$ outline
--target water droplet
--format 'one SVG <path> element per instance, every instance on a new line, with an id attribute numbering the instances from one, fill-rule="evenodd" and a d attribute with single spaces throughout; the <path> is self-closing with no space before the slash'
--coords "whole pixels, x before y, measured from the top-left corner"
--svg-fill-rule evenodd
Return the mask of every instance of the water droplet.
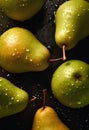
<path id="1" fill-rule="evenodd" d="M 5 93 L 5 97 L 6 96 L 9 94 Z"/>
<path id="2" fill-rule="evenodd" d="M 73 82 L 71 85 L 72 86 L 74 86 Z"/>
<path id="3" fill-rule="evenodd" d="M 9 89 L 6 88 L 5 90 L 7 91 Z"/>
<path id="4" fill-rule="evenodd" d="M 56 12 L 56 11 L 53 12 L 55 16 Z"/>
<path id="5" fill-rule="evenodd" d="M 25 58 L 27 61 L 28 57 L 28 56 L 26 56 Z"/>
<path id="6" fill-rule="evenodd" d="M 79 17 L 80 15 L 81 14 L 76 15 Z"/>
<path id="7" fill-rule="evenodd" d="M 76 88 L 79 88 L 77 85 Z"/>
<path id="8" fill-rule="evenodd" d="M 69 36 L 68 39 L 71 39 L 71 36 Z"/>
<path id="9" fill-rule="evenodd" d="M 17 101 L 18 102 L 19 102 L 18 98 Z"/>
<path id="10" fill-rule="evenodd" d="M 65 94 L 68 95 L 68 93 Z"/>
<path id="11" fill-rule="evenodd" d="M 77 104 L 80 105 L 81 103 L 81 101 L 78 101 Z"/>
<path id="12" fill-rule="evenodd" d="M 11 75 L 8 73 L 7 76 L 8 77 Z"/>
<path id="13" fill-rule="evenodd" d="M 41 127 L 37 126 L 37 130 L 38 129 Z"/>
<path id="14" fill-rule="evenodd" d="M 31 50 L 27 49 L 26 48 L 26 52 L 29 52 Z"/>
<path id="15" fill-rule="evenodd" d="M 41 66 L 41 63 L 37 63 L 39 64 L 36 64 L 36 66 Z"/>
<path id="16" fill-rule="evenodd" d="M 16 47 L 14 50 L 17 51 Z"/>
<path id="17" fill-rule="evenodd" d="M 30 63 L 31 62 L 34 60 L 30 59 Z"/>
<path id="18" fill-rule="evenodd" d="M 2 80 L 3 79 L 0 79 L 0 83 Z"/>
<path id="19" fill-rule="evenodd" d="M 12 53 L 12 56 L 15 56 L 15 53 Z"/>
<path id="20" fill-rule="evenodd" d="M 14 97 L 11 97 L 11 100 L 14 100 Z"/>
<path id="21" fill-rule="evenodd" d="M 11 105 L 13 103 L 10 102 L 7 104 Z"/>

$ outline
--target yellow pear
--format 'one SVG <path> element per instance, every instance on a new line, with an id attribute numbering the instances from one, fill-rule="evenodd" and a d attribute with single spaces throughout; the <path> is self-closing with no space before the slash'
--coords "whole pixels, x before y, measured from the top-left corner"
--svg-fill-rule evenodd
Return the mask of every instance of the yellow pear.
<path id="1" fill-rule="evenodd" d="M 48 60 L 50 56 L 50 52 L 49 51 L 34 35 L 28 30 L 23 28 L 18 27 L 14 27 L 9 29 L 1 35 L 0 40 L 0 66 L 9 72 L 15 73 L 19 73 L 31 71 L 41 71 L 46 69 L 49 65 L 49 64 Z"/>
<path id="2" fill-rule="evenodd" d="M 54 109 L 48 106 L 45 106 L 45 108 L 42 107 L 38 109 L 34 117 L 32 128 L 32 130 L 69 130 L 69 129 L 61 120 L 61 118 L 60 120 L 57 114 Z"/>

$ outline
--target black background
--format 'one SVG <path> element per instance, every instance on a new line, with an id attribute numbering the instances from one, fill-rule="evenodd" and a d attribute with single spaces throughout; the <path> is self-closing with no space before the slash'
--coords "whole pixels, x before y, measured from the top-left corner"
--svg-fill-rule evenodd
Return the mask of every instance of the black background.
<path id="1" fill-rule="evenodd" d="M 26 109 L 23 111 L 17 114 L 7 117 L 0 119 L 0 130 L 31 130 L 31 128 L 33 120 L 34 115 L 37 109 L 41 107 L 43 102 L 43 95 L 42 91 L 45 87 L 47 90 L 47 96 L 46 105 L 48 105 L 54 108 L 54 109 L 57 113 L 62 121 L 72 130 L 89 130 L 89 106 L 79 109 L 75 109 L 69 108 L 64 106 L 55 99 L 52 94 L 51 89 L 51 81 L 52 75 L 55 70 L 62 62 L 60 61 L 55 63 L 51 63 L 48 68 L 44 71 L 40 72 L 30 72 L 19 74 L 15 74 L 9 73 L 4 70 L 1 67 L 0 72 L 0 76 L 2 76 L 6 78 L 16 85 L 17 86 L 22 88 L 28 92 L 30 98 L 31 98 L 36 95 L 37 99 L 34 103 L 29 103 Z M 9 18 L 6 16 L 0 11 L 0 34 L 1 34 L 11 27 L 17 26 L 26 28 L 31 31 L 50 51 L 52 59 L 53 58 L 58 58 L 62 56 L 62 51 L 56 44 L 54 39 L 55 27 L 55 20 L 54 16 L 55 12 L 59 6 L 60 5 L 67 0 L 47 0 L 45 4 L 41 10 L 34 17 L 29 20 L 22 22 L 18 22 Z M 77 59 L 82 60 L 88 63 L 89 63 L 89 57 L 88 59 L 89 53 L 89 37 L 87 37 L 79 42 L 75 47 L 67 52 L 66 52 L 68 60 L 69 59 Z"/>

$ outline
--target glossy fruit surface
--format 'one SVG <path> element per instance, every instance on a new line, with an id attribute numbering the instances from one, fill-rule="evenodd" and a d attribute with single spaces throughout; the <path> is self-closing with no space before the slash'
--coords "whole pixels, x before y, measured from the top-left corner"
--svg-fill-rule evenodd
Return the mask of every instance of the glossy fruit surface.
<path id="1" fill-rule="evenodd" d="M 45 108 L 42 108 L 38 109 L 34 117 L 33 123 L 32 130 L 69 130 L 69 129 L 59 118 L 57 114 L 54 109 L 48 106 L 45 106 Z"/>
<path id="2" fill-rule="evenodd" d="M 54 72 L 51 85 L 52 85 L 52 90 L 55 97 L 62 103 L 67 106 L 74 108 L 78 108 L 83 107 L 89 104 L 89 99 L 88 101 L 89 97 L 89 65 L 86 63 L 82 61 L 76 60 L 71 60 L 67 61 L 57 68 L 58 69 Z"/>
<path id="3" fill-rule="evenodd" d="M 28 101 L 29 98 L 28 93 L 16 86 L 8 80 L 2 77 L 0 77 L 0 118 L 6 117 L 17 113 L 22 111 L 23 110 L 27 107 Z"/>
<path id="4" fill-rule="evenodd" d="M 89 28 L 88 30 L 89 26 L 88 27 L 89 19 L 89 2 L 88 2 L 84 0 L 78 0 L 78 3 L 77 0 L 70 0 L 65 2 L 60 6 L 59 7 L 56 12 L 55 17 L 56 30 L 55 31 L 55 40 L 58 46 L 63 47 L 61 46 L 65 45 L 67 50 L 71 49 L 81 40 L 89 35 Z"/>
<path id="5" fill-rule="evenodd" d="M 2 9 L 8 17 L 9 17 L 15 20 L 23 21 L 28 19 L 35 15 L 42 7 L 46 0 L 1 0 L 0 3 L 0 8 L 2 8 Z"/>
<path id="6" fill-rule="evenodd" d="M 26 29 L 17 27 L 13 27 L 2 34 L 0 40 L 0 49 L 1 47 L 0 56 L 0 63 L 1 67 L 2 67 L 8 71 L 14 73 L 19 73 L 31 71 L 41 71 L 45 69 L 49 66 L 48 60 L 50 56 L 50 53 L 48 49 L 43 45 L 41 43 L 31 32 Z"/>

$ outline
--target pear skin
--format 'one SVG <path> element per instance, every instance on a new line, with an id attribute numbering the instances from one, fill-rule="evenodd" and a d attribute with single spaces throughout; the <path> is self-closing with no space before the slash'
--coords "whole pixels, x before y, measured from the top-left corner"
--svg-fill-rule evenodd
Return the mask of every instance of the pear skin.
<path id="1" fill-rule="evenodd" d="M 42 108 L 38 109 L 34 117 L 32 128 L 32 130 L 69 130 L 69 129 L 59 118 L 57 114 L 54 110 L 54 109 L 48 106 L 45 106 L 45 108 Z"/>
<path id="2" fill-rule="evenodd" d="M 46 0 L 7 0 L 9 1 L 5 0 L 0 0 L 0 7 L 6 15 L 12 19 L 20 21 L 24 21 L 30 19 L 31 18 L 39 12 L 44 4 Z"/>
<path id="3" fill-rule="evenodd" d="M 50 53 L 48 49 L 34 36 L 31 32 L 26 29 L 18 27 L 13 27 L 2 34 L 0 38 L 0 66 L 9 72 L 14 73 L 21 73 L 31 71 L 42 71 L 46 69 L 49 65 L 48 58 L 49 60 L 50 54 Z"/>
<path id="4" fill-rule="evenodd" d="M 27 106 L 29 97 L 27 92 L 23 90 L 20 88 L 19 88 L 12 83 L 8 80 L 2 77 L 0 77 L 0 118 L 2 118 L 15 114 L 24 110 Z"/>
<path id="5" fill-rule="evenodd" d="M 73 108 L 82 108 L 89 105 L 89 64 L 86 63 L 86 62 L 79 60 L 69 60 L 65 62 L 58 67 L 53 74 L 52 78 L 51 83 L 52 92 L 55 98 L 60 102 L 66 106 Z"/>
<path id="6" fill-rule="evenodd" d="M 84 0 L 70 0 L 65 2 L 61 5 L 59 7 L 56 12 L 55 17 L 55 25 L 56 23 L 55 32 L 55 40 L 57 45 L 61 47 L 64 45 L 66 46 L 66 50 L 72 49 L 78 42 L 89 35 L 89 2 L 88 2 Z"/>

